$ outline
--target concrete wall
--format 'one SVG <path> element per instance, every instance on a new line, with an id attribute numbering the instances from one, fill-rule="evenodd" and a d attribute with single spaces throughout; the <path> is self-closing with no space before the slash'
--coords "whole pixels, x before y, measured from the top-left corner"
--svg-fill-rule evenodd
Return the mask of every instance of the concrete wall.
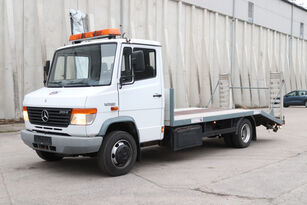
<path id="1" fill-rule="evenodd" d="M 179 1 L 167 0 L 130 0 L 125 3 L 125 29 L 129 37 L 136 38 L 143 38 L 161 41 L 163 45 L 163 50 L 165 81 L 166 87 L 175 87 L 177 107 L 196 106 L 202 106 L 206 105 L 217 82 L 219 73 L 229 73 L 231 62 L 231 18 L 226 15 L 214 12 L 201 7 Z M 114 27 L 119 28 L 120 20 L 120 0 L 55 0 L 51 1 L 33 0 L 0 0 L 0 7 L 0 41 L 0 119 L 12 119 L 21 117 L 22 100 L 25 94 L 43 86 L 43 67 L 45 60 L 51 59 L 55 48 L 67 44 L 70 33 L 69 8 L 79 9 L 88 14 L 92 15 L 94 20 L 93 24 L 95 29 Z M 233 80 L 235 86 L 267 86 L 269 71 L 284 71 L 287 92 L 294 89 L 307 88 L 306 79 L 307 42 L 301 39 L 294 38 L 290 47 L 290 35 L 239 20 L 235 20 L 235 32 Z M 264 91 L 235 90 L 234 95 L 235 103 L 250 106 L 260 106 L 267 105 L 267 97 Z M 219 106 L 217 91 L 213 101 L 214 106 Z M 230 0 L 227 0 L 225 4 L 231 6 Z M 293 51 L 289 59 L 289 49 Z"/>
<path id="2" fill-rule="evenodd" d="M 248 2 L 254 3 L 254 24 L 260 25 L 264 27 L 268 28 L 290 35 L 291 33 L 291 21 L 292 19 L 291 14 L 291 10 L 292 5 L 291 4 L 281 0 L 235 0 L 235 17 L 239 19 L 244 21 L 248 21 Z M 233 4 L 233 0 L 182 0 L 185 2 L 191 4 L 197 5 L 198 7 L 205 8 L 209 10 L 218 12 L 225 15 L 232 16 Z M 305 26 L 304 39 L 307 39 L 307 14 L 306 10 L 293 6 L 293 35 L 300 38 L 300 22 L 304 23 Z"/>

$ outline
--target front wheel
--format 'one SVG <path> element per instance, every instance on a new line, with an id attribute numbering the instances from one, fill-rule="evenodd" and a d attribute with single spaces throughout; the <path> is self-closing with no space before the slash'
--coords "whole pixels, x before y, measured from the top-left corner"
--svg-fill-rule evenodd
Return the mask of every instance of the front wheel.
<path id="1" fill-rule="evenodd" d="M 118 176 L 123 175 L 129 172 L 133 167 L 137 157 L 137 146 L 135 141 L 133 137 L 129 133 L 122 131 L 113 131 L 106 135 L 107 136 L 103 139 L 103 143 L 98 153 L 98 165 L 101 170 L 105 173 L 112 176 Z"/>
<path id="2" fill-rule="evenodd" d="M 237 127 L 238 131 L 237 130 L 237 134 L 233 135 L 233 143 L 234 147 L 239 148 L 243 148 L 248 147 L 251 142 L 253 134 L 253 127 L 249 119 L 244 119 L 240 121 Z"/>
<path id="3" fill-rule="evenodd" d="M 307 106 L 307 102 L 306 100 L 304 104 L 305 106 L 306 108 Z"/>
<path id="4" fill-rule="evenodd" d="M 37 155 L 42 159 L 46 161 L 58 161 L 63 159 L 63 156 L 59 155 L 55 153 L 48 152 L 36 150 Z"/>

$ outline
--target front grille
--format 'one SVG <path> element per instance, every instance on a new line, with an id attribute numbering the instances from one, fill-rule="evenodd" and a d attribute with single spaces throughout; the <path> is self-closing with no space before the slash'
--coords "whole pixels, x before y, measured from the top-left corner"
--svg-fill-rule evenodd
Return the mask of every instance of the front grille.
<path id="1" fill-rule="evenodd" d="M 70 121 L 72 109 L 66 108 L 52 108 L 32 107 L 27 107 L 29 119 L 30 123 L 33 124 L 49 126 L 58 127 L 68 127 Z M 43 122 L 42 115 L 43 110 L 46 110 L 48 114 L 48 119 L 45 118 L 45 122 L 44 120 Z"/>

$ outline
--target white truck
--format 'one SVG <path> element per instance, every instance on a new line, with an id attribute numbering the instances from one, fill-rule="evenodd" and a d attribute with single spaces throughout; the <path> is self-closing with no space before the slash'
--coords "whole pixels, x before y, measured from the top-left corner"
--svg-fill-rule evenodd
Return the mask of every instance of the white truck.
<path id="1" fill-rule="evenodd" d="M 118 29 L 105 29 L 97 31 L 73 35 L 69 38 L 73 43 L 56 50 L 50 67 L 46 68 L 48 76 L 44 87 L 26 95 L 23 104 L 23 113 L 26 129 L 21 131 L 21 137 L 25 144 L 35 150 L 39 157 L 47 161 L 54 161 L 73 156 L 92 156 L 97 158 L 99 168 L 105 173 L 114 176 L 126 174 L 131 170 L 135 162 L 141 158 L 141 147 L 157 144 L 169 146 L 174 151 L 202 145 L 204 137 L 223 137 L 226 144 L 233 147 L 242 148 L 249 146 L 251 140 L 256 140 L 256 126 L 262 125 L 275 131 L 284 123 L 284 119 L 279 119 L 261 110 L 194 108 L 174 109 L 174 89 L 164 89 L 161 44 L 155 41 L 122 38 Z"/>

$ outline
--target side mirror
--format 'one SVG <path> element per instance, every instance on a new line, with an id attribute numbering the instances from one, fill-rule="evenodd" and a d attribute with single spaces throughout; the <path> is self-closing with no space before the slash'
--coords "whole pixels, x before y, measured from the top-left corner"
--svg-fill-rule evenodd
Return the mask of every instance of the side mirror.
<path id="1" fill-rule="evenodd" d="M 50 62 L 51 61 L 47 60 L 44 67 L 44 83 L 45 85 L 47 80 L 50 67 Z"/>
<path id="2" fill-rule="evenodd" d="M 145 70 L 144 54 L 143 51 L 134 51 L 131 55 L 131 62 L 133 70 L 135 73 L 142 72 L 146 71 Z"/>

